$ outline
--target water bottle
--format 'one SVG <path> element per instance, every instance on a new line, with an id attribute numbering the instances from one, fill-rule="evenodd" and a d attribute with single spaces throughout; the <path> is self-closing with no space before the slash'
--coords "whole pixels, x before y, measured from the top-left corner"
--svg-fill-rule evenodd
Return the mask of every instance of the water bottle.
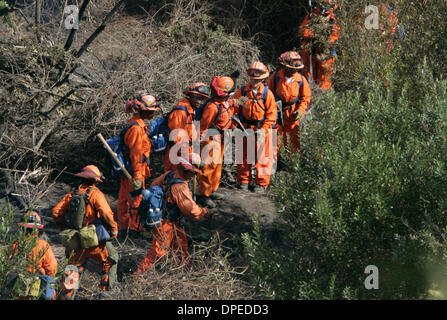
<path id="1" fill-rule="evenodd" d="M 154 226 L 158 226 L 160 223 L 162 217 L 162 213 L 160 208 L 156 208 L 155 213 Z"/>
<path id="2" fill-rule="evenodd" d="M 156 147 L 155 151 L 158 152 L 163 151 L 166 147 L 165 142 L 164 144 L 164 139 L 162 134 L 159 134 L 158 137 L 155 138 L 158 139 L 154 143 Z"/>
<path id="3" fill-rule="evenodd" d="M 146 224 L 149 226 L 151 226 L 153 221 L 154 211 L 151 207 L 149 210 L 149 211 L 148 215 L 146 219 Z"/>

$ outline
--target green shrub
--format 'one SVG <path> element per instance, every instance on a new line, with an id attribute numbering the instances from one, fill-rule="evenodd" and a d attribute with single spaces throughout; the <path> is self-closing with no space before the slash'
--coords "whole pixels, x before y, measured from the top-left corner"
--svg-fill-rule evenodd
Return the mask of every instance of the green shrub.
<path id="1" fill-rule="evenodd" d="M 445 232 L 447 224 L 446 185 L 447 112 L 445 108 L 447 97 L 447 81 L 433 79 L 427 65 L 422 65 L 415 74 L 418 82 L 430 84 L 415 103 L 410 87 L 414 84 L 414 78 L 402 87 L 396 87 L 401 81 L 390 76 L 389 89 L 383 91 L 378 87 L 372 87 L 366 96 L 351 91 L 341 94 L 328 93 L 314 102 L 316 107 L 306 129 L 302 133 L 303 156 L 289 159 L 289 173 L 280 177 L 275 186 L 276 202 L 283 205 L 281 216 L 287 223 L 284 241 L 288 247 L 272 251 L 259 235 L 246 239 L 248 251 L 253 258 L 253 272 L 270 288 L 265 293 L 275 298 L 321 298 L 333 287 L 331 297 L 346 298 L 346 290 L 354 289 L 360 298 L 413 298 L 424 297 L 433 279 L 433 272 L 444 275 L 446 270 Z M 380 290 L 364 290 L 365 268 L 369 265 L 376 265 L 380 272 Z"/>

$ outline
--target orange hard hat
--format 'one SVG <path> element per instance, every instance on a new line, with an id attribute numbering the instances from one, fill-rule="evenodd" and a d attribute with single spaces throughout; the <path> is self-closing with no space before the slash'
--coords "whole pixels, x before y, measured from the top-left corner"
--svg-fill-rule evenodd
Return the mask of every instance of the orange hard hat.
<path id="1" fill-rule="evenodd" d="M 147 94 L 141 94 L 143 95 L 138 95 L 134 102 L 138 109 L 142 111 L 156 111 L 160 110 L 160 101 L 161 99 L 159 97 Z"/>
<path id="2" fill-rule="evenodd" d="M 296 69 L 300 69 L 304 68 L 304 64 L 302 63 L 302 59 L 300 55 L 295 51 L 287 51 L 280 55 L 278 59 L 279 63 L 289 68 Z"/>
<path id="3" fill-rule="evenodd" d="M 234 88 L 234 82 L 232 78 L 224 76 L 225 77 L 219 77 L 215 76 L 212 78 L 211 87 L 211 92 L 213 96 L 222 97 L 222 98 L 227 97 L 228 97 Z"/>
<path id="4" fill-rule="evenodd" d="M 267 67 L 261 62 L 259 61 L 255 61 L 250 65 L 246 71 L 248 76 L 253 79 L 264 79 L 268 77 L 269 75 L 269 71 Z"/>
<path id="5" fill-rule="evenodd" d="M 191 153 L 185 157 L 179 157 L 178 160 L 179 160 L 179 164 L 184 170 L 196 173 L 203 171 L 203 164 L 199 155 L 195 153 Z"/>
<path id="6" fill-rule="evenodd" d="M 191 95 L 195 95 L 202 96 L 206 98 L 210 98 L 211 91 L 209 86 L 202 82 L 198 82 L 192 85 L 188 88 L 183 91 L 184 94 L 189 96 Z"/>
<path id="7" fill-rule="evenodd" d="M 43 225 L 41 221 L 41 219 L 37 211 L 38 210 L 28 210 L 23 217 L 22 222 L 19 223 L 19 227 L 20 226 L 32 229 L 33 228 L 43 229 Z"/>
<path id="8" fill-rule="evenodd" d="M 96 182 L 102 182 L 104 178 L 97 166 L 93 165 L 88 165 L 83 168 L 82 169 L 80 173 L 75 174 L 75 176 L 82 178 L 94 180 Z"/>

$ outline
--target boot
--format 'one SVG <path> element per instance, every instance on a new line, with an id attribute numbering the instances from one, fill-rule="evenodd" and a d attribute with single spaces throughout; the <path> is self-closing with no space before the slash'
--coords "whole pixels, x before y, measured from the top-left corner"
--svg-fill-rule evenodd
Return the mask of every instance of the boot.
<path id="1" fill-rule="evenodd" d="M 221 194 L 223 193 L 214 192 L 214 193 L 210 195 L 210 198 L 213 200 L 221 200 L 225 199 L 225 195 Z"/>
<path id="2" fill-rule="evenodd" d="M 267 188 L 263 188 L 265 187 L 259 185 L 255 185 L 254 189 L 253 190 L 254 193 L 264 193 L 266 189 Z"/>
<path id="3" fill-rule="evenodd" d="M 198 196 L 198 202 L 203 206 L 209 208 L 215 208 L 216 206 L 216 205 L 213 200 L 209 197 L 203 196 Z"/>
<path id="4" fill-rule="evenodd" d="M 243 184 L 239 184 L 238 187 L 238 188 L 243 191 L 247 191 L 249 190 L 248 186 L 249 188 L 249 184 L 247 183 L 241 183 Z"/>

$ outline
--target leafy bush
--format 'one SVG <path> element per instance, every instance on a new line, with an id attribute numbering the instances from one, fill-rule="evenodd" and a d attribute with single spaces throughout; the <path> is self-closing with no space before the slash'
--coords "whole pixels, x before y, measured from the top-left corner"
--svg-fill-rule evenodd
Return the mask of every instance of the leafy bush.
<path id="1" fill-rule="evenodd" d="M 412 97 L 412 80 L 402 87 L 395 86 L 402 81 L 390 75 L 389 89 L 383 91 L 378 87 L 372 87 L 367 95 L 363 96 L 357 92 L 349 91 L 342 94 L 330 93 L 315 101 L 315 111 L 309 121 L 309 126 L 302 134 L 303 156 L 289 159 L 289 172 L 278 180 L 275 187 L 276 202 L 283 205 L 281 216 L 287 223 L 284 241 L 287 247 L 270 253 L 267 243 L 257 234 L 246 239 L 247 247 L 253 258 L 254 272 L 269 288 L 265 292 L 275 298 L 324 298 L 332 287 L 333 297 L 342 298 L 353 288 L 360 298 L 413 298 L 426 297 L 426 293 L 433 283 L 433 272 L 444 276 L 446 271 L 445 231 L 447 226 L 446 205 L 446 184 L 447 113 L 445 106 L 447 99 L 447 81 L 434 80 L 427 66 L 423 64 L 414 75 L 421 84 L 430 83 L 416 102 Z M 380 272 L 380 290 L 365 290 L 363 283 L 366 277 L 364 270 L 367 265 L 376 265 Z M 316 291 L 309 295 L 306 287 Z"/>

